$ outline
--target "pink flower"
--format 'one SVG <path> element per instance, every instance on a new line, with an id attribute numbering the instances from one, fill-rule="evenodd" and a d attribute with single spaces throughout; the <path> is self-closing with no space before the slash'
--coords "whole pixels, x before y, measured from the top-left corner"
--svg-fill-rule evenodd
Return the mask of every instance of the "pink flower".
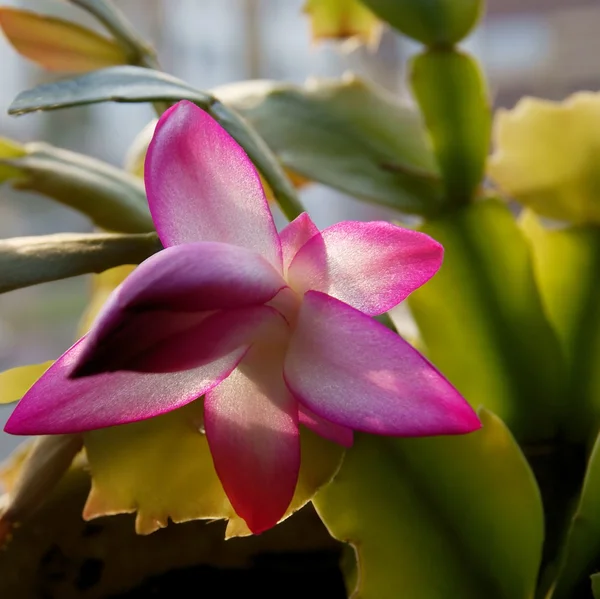
<path id="1" fill-rule="evenodd" d="M 428 236 L 383 222 L 343 222 L 319 232 L 306 213 L 301 215 L 278 235 L 256 170 L 241 147 L 207 114 L 189 102 L 181 102 L 162 115 L 146 158 L 146 187 L 152 215 L 165 250 L 143 262 L 111 296 L 89 334 L 74 345 L 36 383 L 17 406 L 4 430 L 16 434 L 50 434 L 79 432 L 146 419 L 171 411 L 204 395 L 205 429 L 217 473 L 234 508 L 256 534 L 276 524 L 288 508 L 297 482 L 300 460 L 299 422 L 341 445 L 351 446 L 354 430 L 383 435 L 412 436 L 468 433 L 481 426 L 474 412 L 445 378 L 403 339 L 371 318 L 395 306 L 436 273 L 442 261 L 443 248 Z"/>

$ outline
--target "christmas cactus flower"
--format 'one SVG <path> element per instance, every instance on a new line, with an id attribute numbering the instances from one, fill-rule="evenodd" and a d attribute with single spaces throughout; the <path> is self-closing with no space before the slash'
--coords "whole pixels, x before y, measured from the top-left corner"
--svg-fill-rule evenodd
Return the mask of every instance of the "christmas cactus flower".
<path id="1" fill-rule="evenodd" d="M 353 430 L 382 435 L 412 436 L 468 433 L 480 427 L 479 419 L 458 392 L 430 363 L 400 337 L 371 317 L 388 311 L 434 275 L 442 261 L 443 248 L 430 237 L 383 222 L 342 222 L 320 232 L 304 213 L 278 235 L 256 170 L 242 148 L 207 114 L 190 102 L 179 102 L 161 117 L 146 158 L 145 179 L 151 214 L 165 249 L 141 264 L 111 296 L 89 333 L 66 352 L 22 398 L 5 428 L 13 434 L 51 434 L 79 432 L 142 420 L 179 408 L 204 395 L 204 427 L 218 476 L 235 510 L 256 534 L 276 524 L 290 503 L 297 481 L 300 459 L 299 423 L 344 446 L 351 446 Z"/>

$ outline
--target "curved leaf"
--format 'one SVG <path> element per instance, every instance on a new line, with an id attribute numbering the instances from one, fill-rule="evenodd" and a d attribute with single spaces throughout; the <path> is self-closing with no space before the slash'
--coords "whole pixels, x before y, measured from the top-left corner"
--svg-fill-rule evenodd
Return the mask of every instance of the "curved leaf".
<path id="1" fill-rule="evenodd" d="M 177 78 L 162 72 L 135 66 L 118 66 L 104 69 L 73 78 L 42 85 L 20 93 L 9 108 L 9 114 L 19 115 L 40 110 L 49 110 L 111 101 L 123 102 L 178 101 L 184 99 L 194 102 L 205 108 L 210 102 L 210 97 L 186 84 Z"/>
<path id="2" fill-rule="evenodd" d="M 436 276 L 408 298 L 410 308 L 419 328 L 428 356 L 475 408 L 483 405 L 500 416 L 519 440 L 534 441 L 552 437 L 562 416 L 566 396 L 564 392 L 565 366 L 559 342 L 545 314 L 534 276 L 532 260 L 527 242 L 508 207 L 500 201 L 488 200 L 470 205 L 438 219 L 427 222 L 421 229 L 441 243 L 445 249 L 444 263 Z"/>
<path id="3" fill-rule="evenodd" d="M 347 77 L 341 80 L 319 80 L 303 88 L 269 81 L 253 81 L 219 87 L 214 90 L 216 96 L 242 114 L 255 128 L 275 153 L 286 168 L 310 180 L 317 181 L 367 201 L 379 203 L 407 212 L 420 214 L 435 213 L 440 206 L 442 190 L 435 159 L 419 114 L 396 100 L 385 91 L 354 77 Z"/>
<path id="4" fill-rule="evenodd" d="M 68 21 L 39 14 L 31 11 L 0 6 L 0 26 L 13 47 L 22 55 L 39 64 L 46 69 L 71 72 L 85 72 L 114 65 L 127 64 L 127 58 L 118 44 L 94 31 Z"/>
<path id="5" fill-rule="evenodd" d="M 43 363 L 16 367 L 0 373 L 0 404 L 6 404 L 18 401 L 25 393 L 39 378 L 50 366 L 54 362 L 48 361 Z"/>
<path id="6" fill-rule="evenodd" d="M 600 373 L 597 366 L 600 359 L 600 287 L 600 230 L 595 226 L 578 226 L 552 230 L 546 229 L 531 210 L 526 210 L 520 223 L 532 246 L 535 273 L 546 312 L 562 343 L 568 367 L 569 410 L 565 415 L 564 427 L 570 438 L 579 441 L 595 434 L 600 421 Z"/>
<path id="7" fill-rule="evenodd" d="M 172 102 L 186 99 L 194 102 L 213 116 L 236 140 L 246 151 L 273 191 L 286 216 L 291 220 L 303 211 L 294 189 L 277 160 L 265 142 L 239 114 L 213 97 L 197 90 L 176 78 L 161 72 L 140 67 L 129 66 L 104 69 L 75 78 L 39 86 L 20 94 L 9 108 L 9 114 L 23 114 L 40 110 L 49 110 L 109 101 L 122 102 L 132 102 L 161 101 Z"/>
<path id="8" fill-rule="evenodd" d="M 163 248 L 155 233 L 134 235 L 102 234 L 63 234 L 4 239 L 0 241 L 0 293 L 42 283 L 90 273 L 96 273 L 125 264 L 137 264 Z"/>
<path id="9" fill-rule="evenodd" d="M 358 434 L 353 448 L 348 450 L 342 468 L 332 483 L 320 491 L 313 501 L 317 511 L 334 537 L 353 544 L 358 558 L 358 579 L 352 598 L 361 599 L 438 599 L 446 596 L 468 599 L 531 599 L 534 593 L 541 556 L 543 536 L 543 517 L 541 499 L 533 474 L 509 431 L 497 417 L 483 410 L 480 414 L 483 425 L 481 430 L 465 436 L 412 439 L 396 439 Z"/>
<path id="10" fill-rule="evenodd" d="M 9 167 L 11 172 L 7 178 L 16 189 L 38 192 L 88 215 L 95 224 L 104 229 L 128 233 L 143 233 L 155 230 L 147 205 L 144 186 L 137 178 L 121 170 L 103 162 L 84 155 L 61 149 L 42 143 L 33 143 L 25 145 L 25 154 L 17 156 L 0 156 L 0 168 Z"/>

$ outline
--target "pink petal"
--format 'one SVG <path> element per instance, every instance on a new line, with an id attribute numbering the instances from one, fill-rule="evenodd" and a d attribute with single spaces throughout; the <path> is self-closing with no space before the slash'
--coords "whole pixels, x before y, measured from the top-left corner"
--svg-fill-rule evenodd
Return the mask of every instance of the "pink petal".
<path id="1" fill-rule="evenodd" d="M 285 284 L 284 280 L 262 256 L 242 248 L 215 242 L 198 242 L 165 249 L 142 263 L 115 291 L 104 306 L 86 340 L 74 376 L 88 375 L 123 368 L 127 361 L 161 341 L 189 328 L 196 327 L 206 311 L 259 305 L 271 299 Z"/>
<path id="2" fill-rule="evenodd" d="M 476 414 L 459 393 L 430 363 L 397 334 L 355 309 L 322 293 L 312 291 L 307 293 L 300 311 L 297 328 L 291 340 L 285 363 L 285 377 L 289 388 L 300 402 L 321 417 L 346 427 L 376 434 L 403 436 L 417 436 L 467 433 L 479 428 L 480 424 Z"/>
<path id="3" fill-rule="evenodd" d="M 299 422 L 319 435 L 324 438 L 339 444 L 345 447 L 351 447 L 353 444 L 353 431 L 349 428 L 333 423 L 318 416 L 303 405 L 299 405 Z"/>
<path id="4" fill-rule="evenodd" d="M 248 348 L 255 340 L 267 336 L 275 318 L 279 322 L 280 314 L 273 308 L 262 305 L 240 309 L 196 314 L 150 311 L 124 323 L 108 343 L 100 348 L 90 359 L 75 369 L 75 379 L 82 374 L 96 374 L 122 370 L 153 373 L 169 373 L 198 367 L 220 359 L 241 347 Z M 84 347 L 80 360 L 84 360 L 86 351 Z"/>
<path id="5" fill-rule="evenodd" d="M 296 254 L 303 245 L 312 237 L 319 234 L 319 230 L 313 222 L 307 213 L 301 213 L 295 220 L 291 222 L 280 232 L 280 236 L 283 255 L 284 273 L 285 273 Z"/>
<path id="6" fill-rule="evenodd" d="M 58 359 L 32 387 L 17 405 L 4 430 L 10 434 L 29 435 L 74 433 L 147 419 L 183 406 L 201 396 L 228 376 L 242 358 L 247 349 L 242 347 L 215 361 L 193 369 L 171 374 L 143 374 L 127 372 L 104 374 L 71 381 L 68 377 L 83 348 L 83 338 Z"/>
<path id="7" fill-rule="evenodd" d="M 205 400 L 205 430 L 217 472 L 226 493 L 237 514 L 245 520 L 252 532 L 257 534 L 273 526 L 282 518 L 292 499 L 297 481 L 300 463 L 300 445 L 297 404 L 283 382 L 281 358 L 283 348 L 256 344 L 251 348 L 238 368 L 224 381 L 207 394 Z"/>
<path id="8" fill-rule="evenodd" d="M 165 246 L 201 241 L 217 241 L 240 246 L 260 253 L 281 271 L 281 248 L 279 239 L 257 171 L 241 146 L 210 116 L 191 102 L 181 101 L 164 113 L 158 123 L 146 156 L 145 181 L 150 208 L 159 236 Z"/>
<path id="9" fill-rule="evenodd" d="M 321 236 L 314 236 L 301 248 L 291 263 L 287 277 L 291 286 L 300 293 L 311 290 L 324 292 L 370 315 L 377 315 L 385 312 L 398 304 L 435 274 L 441 265 L 443 256 L 443 247 L 427 235 L 383 222 L 357 222 L 345 221 L 321 231 Z"/>

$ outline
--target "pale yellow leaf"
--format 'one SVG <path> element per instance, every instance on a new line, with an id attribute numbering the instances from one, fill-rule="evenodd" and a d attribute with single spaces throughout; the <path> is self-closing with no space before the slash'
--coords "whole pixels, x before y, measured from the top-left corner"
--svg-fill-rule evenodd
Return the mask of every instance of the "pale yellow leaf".
<path id="1" fill-rule="evenodd" d="M 523 98 L 512 111 L 502 110 L 497 113 L 494 126 L 495 150 L 488 163 L 488 174 L 504 193 L 532 209 L 540 215 L 577 224 L 600 223 L 600 177 L 598 167 L 600 160 L 600 93 L 582 92 L 573 95 L 563 102 L 559 103 L 533 98 Z"/>
<path id="2" fill-rule="evenodd" d="M 236 516 L 223 490 L 214 468 L 206 437 L 203 433 L 203 402 L 199 400 L 182 408 L 146 421 L 90 432 L 85 435 L 85 443 L 92 476 L 92 489 L 83 513 L 86 519 L 115 514 L 137 512 L 136 529 L 139 534 L 148 534 L 166 526 L 169 520 L 180 522 L 198 519 L 230 519 L 226 537 L 249 535 L 246 524 Z M 296 494 L 285 518 L 307 503 L 320 487 L 331 480 L 340 466 L 343 449 L 318 437 L 309 431 L 302 430 L 302 465 Z"/>
<path id="3" fill-rule="evenodd" d="M 309 17 L 313 40 L 318 41 L 325 39 L 338 39 L 356 38 L 371 45 L 376 45 L 380 39 L 381 31 L 381 24 L 378 18 L 358 0 L 307 0 L 303 10 Z"/>

